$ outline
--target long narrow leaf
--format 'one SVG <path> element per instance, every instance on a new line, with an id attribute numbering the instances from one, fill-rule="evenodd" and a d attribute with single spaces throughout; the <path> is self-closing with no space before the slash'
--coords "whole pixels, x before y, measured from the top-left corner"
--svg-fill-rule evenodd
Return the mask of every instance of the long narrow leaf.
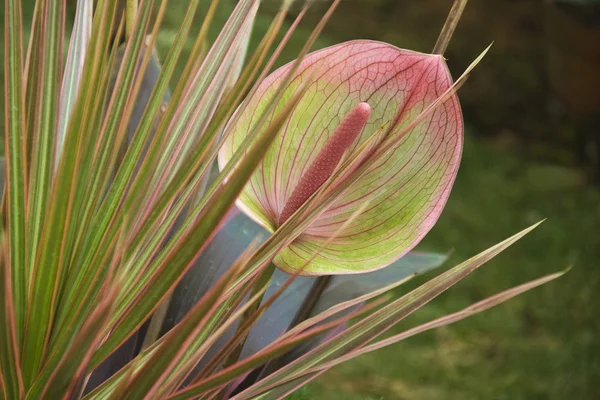
<path id="1" fill-rule="evenodd" d="M 399 299 L 382 308 L 356 323 L 345 331 L 327 341 L 309 353 L 275 372 L 243 393 L 251 397 L 260 392 L 260 388 L 268 386 L 294 375 L 360 347 L 383 333 L 396 323 L 428 302 L 465 277 L 536 227 L 537 224 L 522 231 L 433 279 Z M 194 395 L 203 392 L 207 387 L 197 384 L 181 391 L 173 398 L 178 400 L 190 398 Z M 270 398 L 266 393 L 264 398 Z"/>
<path id="2" fill-rule="evenodd" d="M 469 306 L 464 309 L 416 327 L 400 334 L 395 335 L 364 347 L 352 352 L 337 361 L 342 362 L 351 358 L 373 351 L 380 349 L 420 333 L 454 323 L 487 310 L 505 302 L 515 297 L 558 278 L 565 274 L 568 271 L 562 271 L 533 280 L 494 295 Z"/>
<path id="3" fill-rule="evenodd" d="M 245 158 L 241 161 L 232 175 L 228 184 L 220 187 L 218 191 L 211 197 L 194 227 L 173 249 L 167 249 L 162 258 L 157 259 L 156 263 L 159 267 L 151 280 L 151 292 L 145 292 L 146 296 L 140 301 L 132 305 L 127 314 L 95 356 L 95 362 L 101 361 L 141 323 L 164 296 L 177 282 L 181 275 L 207 243 L 208 240 L 235 200 L 264 153 L 303 94 L 302 89 L 288 104 L 265 131 L 253 147 L 247 151 Z"/>
<path id="4" fill-rule="evenodd" d="M 108 293 L 107 297 L 103 300 L 78 333 L 75 339 L 52 374 L 47 381 L 42 380 L 38 380 L 31 389 L 28 394 L 27 399 L 41 399 L 46 398 L 50 399 L 67 398 L 72 395 L 72 391 L 76 388 L 74 386 L 83 376 L 87 369 L 87 365 L 95 349 L 102 338 L 100 333 L 104 324 L 108 319 L 115 297 L 115 293 Z"/>
<path id="5" fill-rule="evenodd" d="M 93 0 L 77 0 L 77 6 L 74 27 L 71 35 L 70 42 L 60 95 L 60 107 L 58 116 L 59 120 L 56 135 L 56 152 L 55 159 L 59 158 L 61 153 L 66 132 L 68 120 L 71 114 L 78 91 L 82 73 L 92 25 Z"/>
<path id="6" fill-rule="evenodd" d="M 38 371 L 43 358 L 55 310 L 57 293 L 61 276 L 64 268 L 65 248 L 63 241 L 69 218 L 70 204 L 73 188 L 72 183 L 73 177 L 77 174 L 76 163 L 78 158 L 76 152 L 84 138 L 78 133 L 79 124 L 73 123 L 67 135 L 66 152 L 58 167 L 45 215 L 44 227 L 37 251 L 33 279 L 31 286 L 36 296 L 35 301 L 31 301 L 28 308 L 29 324 L 23 354 L 23 367 L 25 383 L 29 383 Z M 111 13 L 114 14 L 114 4 L 102 2 L 105 6 L 99 6 L 99 16 L 95 28 L 95 37 L 94 42 L 102 51 L 107 40 L 102 35 L 102 30 L 109 29 L 107 19 L 112 20 Z M 94 55 L 98 57 L 87 64 L 86 81 L 90 83 L 91 93 L 94 88 L 93 83 L 99 71 L 98 61 L 103 61 L 103 55 L 99 51 Z M 82 100 L 75 107 L 79 109 L 73 113 L 83 125 L 85 117 L 81 112 L 85 101 L 93 99 L 93 94 L 89 93 L 87 98 Z"/>
<path id="7" fill-rule="evenodd" d="M 75 275 L 69 279 L 69 285 L 65 291 L 64 302 L 76 308 L 91 301 L 100 287 L 91 287 L 94 274 L 90 274 L 89 271 L 97 271 L 102 268 L 86 257 L 85 251 L 83 254 L 74 254 L 72 262 L 77 263 L 78 267 L 73 269 Z M 117 134 L 115 124 L 120 121 L 113 121 L 112 132 L 108 135 L 113 137 L 105 142 L 103 154 L 105 158 L 98 161 L 92 176 L 84 187 L 88 191 L 82 192 L 85 196 L 87 214 L 93 209 L 102 216 L 108 215 L 106 209 L 98 210 L 98 199 L 104 199 L 105 187 L 100 180 L 111 178 L 105 170 L 112 170 L 106 159 L 114 156 L 110 143 Z M 85 217 L 87 223 L 83 225 L 87 230 L 87 236 L 79 241 L 78 248 L 91 250 L 90 240 L 97 240 L 105 246 L 111 246 L 108 242 L 102 240 L 107 237 L 114 237 L 118 224 L 113 224 L 110 231 L 93 223 Z M 133 74 L 143 39 L 143 29 L 136 29 L 135 35 L 137 39 L 138 49 L 131 48 L 128 54 L 126 63 L 132 68 L 124 81 L 119 92 L 128 91 L 127 87 L 132 83 Z M 171 76 L 167 72 L 156 85 L 149 103 L 147 112 L 154 112 L 160 107 L 162 98 L 167 86 L 165 82 Z M 150 131 L 153 126 L 153 120 L 148 118 L 142 118 L 142 125 Z M 72 313 L 68 315 L 71 320 L 81 318 L 81 313 Z M 65 323 L 66 315 L 59 315 L 59 323 Z M 128 107 L 132 107 L 136 97 L 131 97 Z M 138 71 L 139 82 L 144 75 L 142 71 Z M 122 120 L 122 129 L 126 129 L 126 120 Z M 147 9 L 143 9 L 143 15 L 147 13 Z M 150 57 L 150 52 L 146 52 L 147 56 Z M 90 197 L 89 190 L 93 193 Z M 79 238 L 82 234 L 76 234 Z"/>
<path id="8" fill-rule="evenodd" d="M 0 232 L 0 323 L 3 327 L 0 331 L 0 379 L 3 383 L 0 393 L 4 393 L 4 398 L 8 399 L 21 397 L 23 393 L 23 385 L 20 367 L 19 355 L 14 314 L 14 305 L 12 289 L 12 284 L 10 276 L 10 266 L 6 262 L 5 256 L 6 252 L 4 232 Z"/>
<path id="9" fill-rule="evenodd" d="M 7 238 L 8 242 L 8 253 L 7 262 L 11 268 L 10 278 L 12 282 L 17 341 L 20 345 L 23 335 L 25 316 L 27 287 L 26 280 L 26 245 L 25 226 L 27 185 L 25 163 L 26 157 L 25 128 L 25 108 L 22 77 L 23 73 L 23 49 L 21 4 L 20 0 L 5 0 L 5 49 L 4 72 L 5 88 L 5 122 L 6 130 L 5 139 L 7 180 L 6 185 L 8 212 Z"/>
<path id="10" fill-rule="evenodd" d="M 333 320 L 325 324 L 316 327 L 286 340 L 277 341 L 260 353 L 244 359 L 233 365 L 196 382 L 168 397 L 169 400 L 195 398 L 199 395 L 209 393 L 215 390 L 219 390 L 228 384 L 240 377 L 271 360 L 277 357 L 285 354 L 300 344 L 331 330 L 347 322 L 352 319 L 371 312 L 376 308 L 382 304 L 376 301 L 375 302 L 347 315 Z"/>
<path id="11" fill-rule="evenodd" d="M 210 291 L 186 317 L 183 321 L 167 334 L 161 344 L 146 362 L 143 367 L 136 371 L 135 377 L 128 383 L 127 398 L 138 398 L 144 393 L 152 392 L 154 397 L 159 397 L 159 393 L 165 394 L 165 390 L 180 379 L 174 379 L 171 372 L 176 369 L 181 369 L 181 357 L 185 355 L 189 356 L 191 342 L 201 336 L 206 338 L 210 337 L 210 331 L 215 329 L 215 323 L 208 323 L 217 315 L 216 308 L 222 303 L 229 303 L 232 299 L 223 298 L 224 291 L 248 260 L 251 249 L 245 253 L 241 255 L 228 274 L 224 275 Z M 197 356 L 191 359 L 197 363 Z M 157 368 L 156 365 L 163 365 L 163 368 Z M 164 384 L 167 388 L 158 389 Z"/>
<path id="12" fill-rule="evenodd" d="M 112 223 L 116 217 L 116 213 L 122 201 L 135 167 L 139 165 L 139 157 L 147 143 L 146 138 L 152 127 L 153 118 L 143 118 L 141 124 L 113 181 L 109 191 L 101 207 L 98 211 L 95 219 L 91 224 L 92 228 L 83 248 L 85 249 L 81 255 L 79 261 L 86 269 L 93 269 L 97 267 L 95 263 L 107 244 L 103 239 L 106 232 L 114 229 L 116 225 Z M 181 46 L 174 54 L 175 58 L 165 65 L 166 74 L 160 77 L 146 109 L 146 114 L 159 107 L 168 82 L 166 78 L 173 70 L 177 56 L 181 50 Z M 149 149 L 148 153 L 157 152 L 160 148 L 158 144 L 166 133 L 165 127 L 171 122 L 172 114 L 167 111 L 163 119 L 164 127 L 159 126 L 157 134 L 153 141 L 157 145 Z M 88 295 L 84 292 L 70 291 L 69 296 L 69 302 L 79 303 Z M 80 287 L 89 287 L 89 275 L 82 271 L 78 280 L 82 281 Z M 135 181 L 129 188 L 128 196 L 136 198 L 136 191 L 145 186 L 136 186 Z M 139 177 L 143 170 L 148 167 L 147 156 L 140 168 Z M 247 9 L 241 7 L 242 12 L 238 12 L 238 18 L 244 19 Z M 230 41 L 235 39 L 235 30 L 225 37 Z M 184 104 L 185 108 L 190 112 L 194 104 Z M 177 134 L 175 134 L 168 140 L 177 140 Z M 173 104 L 180 105 L 178 101 L 174 99 Z M 245 1 L 246 5 L 256 3 Z M 220 60 L 216 60 L 215 65 L 219 64 Z M 202 88 L 195 88 L 202 92 Z"/>
<path id="13" fill-rule="evenodd" d="M 269 390 L 269 398 L 278 397 L 289 393 L 288 383 L 293 383 L 293 387 L 295 388 L 305 384 L 319 375 L 335 366 L 364 354 L 381 349 L 413 336 L 429 330 L 452 324 L 482 312 L 505 302 L 519 295 L 558 278 L 567 272 L 565 271 L 539 278 L 502 292 L 478 302 L 462 310 L 437 319 L 369 345 L 360 348 L 329 362 L 322 363 L 310 369 L 279 382 L 264 390 Z M 250 390 L 246 393 L 242 393 L 232 399 L 237 400 L 244 400 L 257 397 L 258 392 Z"/>
<path id="14" fill-rule="evenodd" d="M 32 111 L 35 116 L 32 127 L 28 127 L 32 132 L 32 143 L 28 214 L 28 246 L 29 270 L 33 270 L 36 252 L 41 234 L 49 196 L 55 156 L 54 139 L 58 125 L 59 97 L 63 58 L 64 29 L 66 6 L 63 2 L 51 1 L 44 1 L 39 4 L 41 8 L 39 42 L 40 49 L 35 49 L 39 66 L 36 70 L 35 82 L 28 82 L 33 85 L 36 91 L 34 108 Z M 25 374 L 26 381 L 30 378 Z"/>

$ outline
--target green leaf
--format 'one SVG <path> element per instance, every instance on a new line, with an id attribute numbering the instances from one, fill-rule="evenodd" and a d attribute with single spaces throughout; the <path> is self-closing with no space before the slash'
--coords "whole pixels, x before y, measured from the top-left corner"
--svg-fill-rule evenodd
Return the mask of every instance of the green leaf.
<path id="1" fill-rule="evenodd" d="M 22 21 L 20 0 L 5 0 L 5 7 L 5 83 L 6 171 L 7 216 L 8 222 L 7 231 L 8 251 L 7 262 L 10 266 L 14 302 L 15 326 L 18 346 L 20 347 L 24 329 L 27 293 L 26 272 L 26 230 L 25 226 L 26 214 L 25 194 L 27 190 L 27 182 L 25 174 L 26 146 L 24 141 L 26 129 L 25 125 L 24 90 L 22 79 L 23 74 Z"/>
<path id="2" fill-rule="evenodd" d="M 63 59 L 64 25 L 66 9 L 64 3 L 46 0 L 38 2 L 36 6 L 40 8 L 39 23 L 39 48 L 34 50 L 39 65 L 30 66 L 35 73 L 33 81 L 28 82 L 36 92 L 32 112 L 35 117 L 31 121 L 34 125 L 27 128 L 32 133 L 30 176 L 28 218 L 28 258 L 29 270 L 34 271 L 36 252 L 40 238 L 47 206 L 54 166 L 55 144 L 55 136 L 58 125 L 59 96 Z M 28 378 L 26 373 L 26 383 Z"/>
<path id="3" fill-rule="evenodd" d="M 80 380 L 85 378 L 87 374 L 87 366 L 95 349 L 103 338 L 101 335 L 103 326 L 108 320 L 115 297 L 118 282 L 114 282 L 106 296 L 97 306 L 96 310 L 91 314 L 86 322 L 79 331 L 65 353 L 61 355 L 59 362 L 49 377 L 40 375 L 27 394 L 26 400 L 45 399 L 71 398 L 79 388 Z"/>
<path id="4" fill-rule="evenodd" d="M 162 97 L 175 66 L 175 62 L 181 51 L 187 29 L 182 29 L 180 37 L 180 45 L 175 47 L 164 67 L 164 72 L 159 78 L 143 117 L 117 173 L 101 206 L 90 224 L 89 236 L 82 245 L 83 251 L 78 260 L 85 269 L 93 271 L 105 250 L 106 243 L 103 239 L 108 231 L 111 235 L 118 225 L 113 222 L 119 218 L 120 206 L 124 203 L 125 213 L 133 203 L 136 209 L 131 211 L 137 216 L 136 222 L 144 219 L 147 215 L 146 210 L 151 210 L 150 205 L 144 203 L 142 193 L 152 198 L 161 185 L 152 185 L 152 190 L 147 190 L 152 174 L 164 171 L 175 162 L 176 154 L 172 155 L 161 168 L 157 170 L 156 157 L 175 152 L 182 139 L 190 132 L 190 126 L 197 122 L 194 118 L 197 109 L 206 97 L 214 101 L 219 97 L 218 92 L 205 96 L 216 73 L 222 77 L 227 74 L 226 68 L 219 68 L 227 57 L 232 57 L 237 49 L 236 45 L 240 39 L 235 35 L 245 30 L 247 22 L 253 18 L 253 13 L 247 12 L 257 6 L 257 0 L 240 3 L 238 12 L 232 17 L 231 22 L 222 33 L 222 39 L 216 43 L 215 56 L 207 60 L 201 69 L 195 72 L 199 77 L 183 84 L 173 95 L 173 99 L 164 116 L 156 134 L 141 165 L 140 160 L 143 150 L 148 146 L 148 136 L 153 126 L 154 118 L 161 104 Z M 165 238 L 156 233 L 154 243 L 143 243 L 149 252 L 136 267 L 142 269 L 159 248 L 158 244 Z M 70 291 L 68 302 L 81 302 L 83 297 L 87 297 L 87 291 L 74 291 Z M 81 270 L 78 286 L 90 287 L 90 275 Z M 162 224 L 163 231 L 169 231 L 169 221 Z M 129 183 L 136 172 L 134 183 Z M 176 217 L 178 212 L 174 212 L 169 216 Z M 145 211 L 138 215 L 140 208 Z M 195 7 L 195 3 L 190 3 L 190 7 Z M 129 274 L 134 278 L 138 274 Z M 182 93 L 189 97 L 182 98 Z M 125 282 L 126 288 L 131 283 Z M 176 190 L 174 196 L 181 191 Z M 132 267 L 125 262 L 127 268 Z"/>
<path id="5" fill-rule="evenodd" d="M 28 313 L 28 328 L 23 353 L 23 368 L 24 382 L 27 387 L 38 372 L 45 354 L 56 308 L 57 294 L 60 286 L 65 283 L 61 280 L 68 258 L 66 253 L 69 237 L 66 241 L 64 235 L 72 222 L 73 214 L 70 206 L 73 200 L 73 191 L 82 188 L 73 184 L 81 170 L 77 168 L 81 162 L 81 146 L 84 139 L 91 140 L 78 133 L 80 128 L 86 129 L 90 115 L 83 112 L 87 100 L 98 98 L 94 93 L 100 66 L 104 60 L 104 45 L 108 43 L 108 36 L 102 30 L 108 30 L 105 22 L 110 19 L 111 12 L 114 13 L 114 4 L 103 2 L 99 4 L 98 16 L 94 29 L 92 43 L 99 47 L 86 65 L 84 73 L 84 85 L 89 91 L 85 99 L 78 99 L 73 112 L 73 121 L 69 125 L 64 153 L 54 177 L 52 189 L 44 216 L 44 227 L 37 251 L 31 290 L 35 295 L 35 301 L 31 301 Z"/>
<path id="6" fill-rule="evenodd" d="M 533 280 L 509 289 L 487 298 L 471 305 L 464 309 L 418 326 L 409 330 L 382 340 L 359 349 L 350 353 L 346 356 L 335 361 L 336 364 L 343 362 L 360 355 L 383 348 L 417 334 L 451 324 L 480 313 L 505 302 L 515 297 L 558 278 L 565 274 L 568 270 L 552 274 Z M 323 367 L 328 368 L 325 364 Z"/>
<path id="7" fill-rule="evenodd" d="M 60 107 L 58 115 L 58 126 L 56 134 L 56 160 L 60 157 L 67 128 L 67 124 L 72 111 L 73 107 L 78 91 L 92 27 L 92 22 L 93 0 L 78 0 L 76 8 L 75 22 L 71 35 L 67 59 L 63 77 L 60 98 Z"/>
<path id="8" fill-rule="evenodd" d="M 247 151 L 228 179 L 231 181 L 226 185 L 219 185 L 218 189 L 205 201 L 198 206 L 199 210 L 203 212 L 197 217 L 191 216 L 191 220 L 196 221 L 193 228 L 183 230 L 189 233 L 181 238 L 175 237 L 155 262 L 156 273 L 151 277 L 152 291 L 133 304 L 121 323 L 111 334 L 108 340 L 96 353 L 97 363 L 105 358 L 119 342 L 123 340 L 148 314 L 168 289 L 172 286 L 175 279 L 180 277 L 184 269 L 196 255 L 224 215 L 231 206 L 262 156 L 293 110 L 304 93 L 301 89 L 272 122 L 255 145 Z M 97 389 L 94 393 L 106 393 L 106 385 L 115 386 L 115 379 L 111 379 L 107 384 Z M 203 340 L 194 341 L 193 351 L 197 351 L 198 347 L 203 345 Z M 256 274 L 260 269 L 253 269 L 250 275 L 245 275 L 246 280 L 251 274 Z M 155 351 L 156 347 L 150 347 L 147 351 Z M 230 296 L 228 292 L 224 291 L 224 296 Z"/>
<path id="9" fill-rule="evenodd" d="M 2 382 L 0 393 L 7 399 L 16 399 L 22 397 L 23 393 L 23 385 L 20 367 L 14 310 L 14 305 L 12 289 L 12 283 L 10 277 L 10 266 L 6 263 L 5 256 L 6 253 L 4 232 L 0 232 L 0 323 L 3 327 L 0 331 L 0 382 Z"/>
<path id="10" fill-rule="evenodd" d="M 201 249 L 207 244 L 208 240 L 231 206 L 266 150 L 284 123 L 303 93 L 301 90 L 294 99 L 287 104 L 285 109 L 272 121 L 268 128 L 254 145 L 245 152 L 245 156 L 236 167 L 234 171 L 229 177 L 227 185 L 220 185 L 216 191 L 207 196 L 206 201 L 199 203 L 197 215 L 192 214 L 189 219 L 195 221 L 192 227 L 182 227 L 179 234 L 175 235 L 159 254 L 149 267 L 147 276 L 139 280 L 133 288 L 126 295 L 118 306 L 118 310 L 128 311 L 124 314 L 120 312 L 115 316 L 122 317 L 121 321 L 100 349 L 95 357 L 96 362 L 101 361 L 137 327 L 160 301 L 174 286 Z M 144 297 L 135 298 L 141 293 Z"/>
<path id="11" fill-rule="evenodd" d="M 279 356 L 286 354 L 300 344 L 320 335 L 356 317 L 373 311 L 375 307 L 381 305 L 376 301 L 373 306 L 368 305 L 359 310 L 327 323 L 302 332 L 289 338 L 272 343 L 270 346 L 259 353 L 244 359 L 229 367 L 200 379 L 196 380 L 190 385 L 171 395 L 168 399 L 173 400 L 178 400 L 196 398 L 202 394 L 210 393 L 216 390 L 220 390 L 231 382 L 273 359 Z"/>
<path id="12" fill-rule="evenodd" d="M 150 117 L 142 117 L 138 129 L 141 133 L 132 144 L 133 149 L 127 162 L 127 168 L 121 166 L 119 184 L 112 193 L 118 198 L 105 198 L 106 188 L 114 178 L 113 171 L 118 146 L 115 139 L 116 131 L 126 128 L 127 124 L 115 129 L 113 120 L 111 139 L 107 139 L 102 146 L 103 150 L 96 161 L 96 166 L 91 177 L 82 184 L 84 200 L 89 214 L 81 218 L 86 222 L 78 226 L 85 233 L 73 233 L 78 239 L 77 252 L 71 257 L 78 268 L 72 268 L 72 273 L 63 297 L 62 302 L 79 311 L 75 313 L 59 313 L 57 318 L 60 324 L 68 325 L 80 323 L 86 314 L 87 307 L 91 306 L 100 287 L 95 273 L 104 267 L 101 263 L 102 257 L 97 252 L 102 255 L 110 244 L 110 238 L 116 237 L 116 231 L 120 228 L 120 224 L 109 225 L 119 202 L 118 197 L 138 162 L 146 139 L 153 130 L 155 121 L 153 117 L 159 113 L 167 86 L 182 45 L 177 42 L 174 46 L 153 91 L 144 114 Z M 126 55 L 127 61 L 122 61 L 120 69 L 127 70 L 132 73 L 139 58 L 144 31 L 138 28 L 134 35 L 138 51 L 131 45 Z M 121 79 L 120 88 L 121 96 L 124 91 L 129 93 L 129 85 Z M 136 102 L 137 97 L 128 98 L 130 108 Z M 147 15 L 147 8 L 143 8 L 141 15 Z M 139 79 L 142 79 L 144 71 L 139 70 Z M 181 28 L 185 35 L 185 23 Z M 112 67 L 111 63 L 106 63 L 106 67 Z M 132 74 L 127 79 L 131 83 Z M 70 339 L 63 338 L 66 343 Z M 151 56 L 149 50 L 146 55 Z M 190 8 L 196 3 L 192 2 Z"/>
<path id="13" fill-rule="evenodd" d="M 143 366 L 134 372 L 123 395 L 129 399 L 146 398 L 143 396 L 163 397 L 177 387 L 220 335 L 217 331 L 223 331 L 235 321 L 244 310 L 253 303 L 249 302 L 229 318 L 227 314 L 236 309 L 231 306 L 241 299 L 246 291 L 240 291 L 233 296 L 224 296 L 225 290 L 244 266 L 252 249 L 248 249 L 233 265 L 229 272 L 222 277 L 176 327 L 166 334 L 149 358 L 144 362 Z"/>

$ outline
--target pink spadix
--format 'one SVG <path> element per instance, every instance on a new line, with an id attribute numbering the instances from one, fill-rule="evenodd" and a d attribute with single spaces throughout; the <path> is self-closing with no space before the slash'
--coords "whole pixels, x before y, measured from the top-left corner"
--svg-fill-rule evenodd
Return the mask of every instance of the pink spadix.
<path id="1" fill-rule="evenodd" d="M 363 102 L 359 104 L 350 111 L 325 144 L 314 161 L 303 175 L 287 201 L 280 215 L 279 224 L 282 224 L 324 184 L 334 171 L 341 159 L 344 153 L 360 133 L 368 121 L 371 111 L 369 104 Z"/>

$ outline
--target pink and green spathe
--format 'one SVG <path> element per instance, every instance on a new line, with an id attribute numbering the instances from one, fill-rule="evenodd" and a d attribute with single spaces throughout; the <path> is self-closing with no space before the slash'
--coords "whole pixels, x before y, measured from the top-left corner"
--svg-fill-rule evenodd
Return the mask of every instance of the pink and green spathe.
<path id="1" fill-rule="evenodd" d="M 424 110 L 452 87 L 452 80 L 442 56 L 419 53 L 400 49 L 385 43 L 370 41 L 351 41 L 311 53 L 303 60 L 270 118 L 274 117 L 289 98 L 309 79 L 307 91 L 262 161 L 236 203 L 239 208 L 256 222 L 273 232 L 281 225 L 328 180 L 345 155 L 357 153 L 366 141 L 386 127 L 385 139 L 397 143 L 391 150 L 371 160 L 365 173 L 347 187 L 343 194 L 295 240 L 275 257 L 274 262 L 281 269 L 292 272 L 303 267 L 306 261 L 318 253 L 302 274 L 311 275 L 362 273 L 385 267 L 411 250 L 435 224 L 446 202 L 457 173 L 462 149 L 463 131 L 462 115 L 456 94 L 446 96 L 433 111 L 423 114 Z M 278 69 L 264 80 L 238 120 L 219 153 L 219 165 L 223 167 L 239 147 L 291 68 L 289 64 Z M 365 210 L 340 232 L 341 225 L 366 202 Z M 333 235 L 333 240 L 322 248 Z"/>

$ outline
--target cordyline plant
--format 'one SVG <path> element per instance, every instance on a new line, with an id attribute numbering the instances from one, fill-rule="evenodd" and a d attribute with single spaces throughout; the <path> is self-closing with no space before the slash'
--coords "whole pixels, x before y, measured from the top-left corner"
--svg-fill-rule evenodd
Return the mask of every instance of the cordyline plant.
<path id="1" fill-rule="evenodd" d="M 37 0 L 28 45 L 24 45 L 20 0 L 5 0 L 5 117 L 6 169 L 0 253 L 0 396 L 5 399 L 268 399 L 284 397 L 337 364 L 419 333 L 466 318 L 561 275 L 556 273 L 496 295 L 463 310 L 382 340 L 380 335 L 526 234 L 533 226 L 449 270 L 399 298 L 387 294 L 416 273 L 440 266 L 445 256 L 409 252 L 433 226 L 442 211 L 457 172 L 462 148 L 463 124 L 456 91 L 482 56 L 453 84 L 442 56 L 466 2 L 456 1 L 432 55 L 403 50 L 384 43 L 360 40 L 308 53 L 337 4 L 335 0 L 293 62 L 271 73 L 272 67 L 309 6 L 307 1 L 281 41 L 275 42 L 291 2 L 286 0 L 254 52 L 246 53 L 259 0 L 240 0 L 209 50 L 205 47 L 206 34 L 219 0 L 212 1 L 181 75 L 173 79 L 200 2 L 192 0 L 162 66 L 153 50 L 169 1 L 145 1 L 77 0 L 74 26 L 65 47 L 66 1 Z M 171 92 L 169 82 L 178 82 Z"/>

